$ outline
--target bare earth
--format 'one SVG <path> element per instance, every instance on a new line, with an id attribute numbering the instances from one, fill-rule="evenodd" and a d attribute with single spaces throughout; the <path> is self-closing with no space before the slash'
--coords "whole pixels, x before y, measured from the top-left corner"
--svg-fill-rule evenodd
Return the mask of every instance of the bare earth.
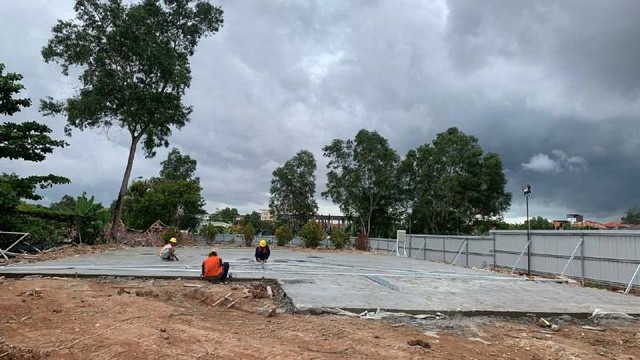
<path id="1" fill-rule="evenodd" d="M 384 359 L 391 358 L 414 359 L 640 359 L 640 324 L 634 320 L 620 320 L 587 324 L 605 331 L 583 329 L 584 321 L 550 319 L 561 327 L 555 332 L 539 327 L 534 319 L 465 318 L 369 320 L 331 315 L 306 315 L 282 313 L 288 303 L 275 284 L 266 282 L 215 284 L 205 284 L 197 281 L 102 278 L 90 279 L 56 278 L 15 279 L 0 279 L 0 359 L 210 359 Z M 274 297 L 269 298 L 266 285 L 272 286 Z"/>

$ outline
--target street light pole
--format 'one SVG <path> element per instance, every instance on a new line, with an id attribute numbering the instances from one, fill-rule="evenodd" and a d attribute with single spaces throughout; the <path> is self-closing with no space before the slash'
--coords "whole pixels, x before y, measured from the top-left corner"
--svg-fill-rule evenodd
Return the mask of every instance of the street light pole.
<path id="1" fill-rule="evenodd" d="M 527 230 L 527 273 L 529 277 L 531 274 L 531 247 L 530 232 L 529 209 L 529 198 L 531 194 L 531 186 L 528 184 L 522 188 L 523 192 L 526 202 L 526 208 Z"/>

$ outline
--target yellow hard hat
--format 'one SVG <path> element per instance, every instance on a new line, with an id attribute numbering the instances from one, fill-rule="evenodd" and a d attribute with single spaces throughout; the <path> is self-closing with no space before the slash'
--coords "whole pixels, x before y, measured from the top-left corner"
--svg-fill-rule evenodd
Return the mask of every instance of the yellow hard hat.
<path id="1" fill-rule="evenodd" d="M 266 247 L 267 245 L 267 241 L 264 239 L 262 239 L 259 244 L 261 248 L 262 247 Z"/>
<path id="2" fill-rule="evenodd" d="M 215 249 L 210 250 L 208 254 L 209 256 L 213 255 L 217 255 L 217 249 L 213 248 Z"/>
<path id="3" fill-rule="evenodd" d="M 168 241 L 171 243 L 175 243 L 173 244 L 177 243 L 177 239 L 176 238 L 172 238 Z"/>

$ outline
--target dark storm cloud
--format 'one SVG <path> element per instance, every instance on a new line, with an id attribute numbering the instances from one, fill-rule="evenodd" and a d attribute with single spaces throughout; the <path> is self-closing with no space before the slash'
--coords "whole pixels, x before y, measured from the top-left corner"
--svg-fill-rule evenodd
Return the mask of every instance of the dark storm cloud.
<path id="1" fill-rule="evenodd" d="M 387 138 L 402 157 L 411 148 L 432 141 L 436 134 L 453 125 L 478 138 L 485 150 L 501 154 L 514 201 L 507 218 L 521 217 L 525 210 L 519 186 L 532 183 L 532 214 L 558 219 L 568 212 L 583 212 L 588 218 L 618 218 L 626 208 L 640 205 L 637 191 L 640 143 L 639 97 L 640 77 L 635 68 L 640 61 L 640 48 L 634 45 L 640 34 L 640 24 L 635 20 L 640 4 L 635 2 L 565 1 L 561 2 L 465 1 L 223 1 L 219 2 L 225 12 L 225 25 L 219 33 L 201 43 L 192 61 L 193 83 L 184 100 L 195 108 L 189 125 L 173 134 L 170 143 L 196 159 L 209 210 L 230 205 L 247 212 L 266 206 L 272 171 L 303 148 L 313 152 L 318 162 L 318 193 L 324 189 L 326 161 L 320 149 L 334 138 L 352 138 L 361 127 L 376 130 Z M 7 64 L 7 70 L 24 73 L 29 96 L 36 99 L 49 95 L 60 97 L 74 92 L 75 79 L 63 79 L 57 66 L 44 64 L 39 53 L 56 19 L 73 17 L 72 1 L 33 0 L 0 2 L 0 61 Z M 45 192 L 50 200 L 57 200 L 62 194 L 88 192 L 109 203 L 117 191 L 126 160 L 127 135 L 116 129 L 75 133 L 68 148 L 59 150 L 40 165 L 3 161 L 2 170 L 26 174 L 52 172 L 69 176 L 75 183 Z M 168 150 L 160 150 L 156 159 L 145 159 L 138 153 L 132 176 L 155 177 Z M 33 108 L 18 115 L 15 120 L 41 119 Z M 59 137 L 65 119 L 47 119 Z M 322 200 L 321 210 L 335 212 L 336 207 Z"/>

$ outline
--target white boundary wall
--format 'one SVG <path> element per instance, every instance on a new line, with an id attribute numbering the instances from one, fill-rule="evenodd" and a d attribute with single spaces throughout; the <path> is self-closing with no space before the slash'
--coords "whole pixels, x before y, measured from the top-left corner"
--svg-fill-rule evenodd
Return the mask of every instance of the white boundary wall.
<path id="1" fill-rule="evenodd" d="M 530 232 L 531 244 L 531 271 L 537 273 L 560 274 L 564 271 L 565 275 L 575 278 L 628 285 L 640 264 L 640 231 L 613 230 L 609 231 L 596 230 L 590 231 L 544 230 L 535 230 Z M 370 238 L 371 250 L 397 254 L 399 248 L 399 255 L 417 259 L 451 263 L 458 265 L 481 268 L 493 266 L 511 268 L 515 265 L 527 242 L 527 231 L 501 231 L 493 231 L 487 236 L 455 236 L 406 234 L 404 242 L 394 239 Z M 515 269 L 527 270 L 527 254 L 526 249 Z M 633 280 L 633 286 L 640 287 L 640 274 Z"/>

